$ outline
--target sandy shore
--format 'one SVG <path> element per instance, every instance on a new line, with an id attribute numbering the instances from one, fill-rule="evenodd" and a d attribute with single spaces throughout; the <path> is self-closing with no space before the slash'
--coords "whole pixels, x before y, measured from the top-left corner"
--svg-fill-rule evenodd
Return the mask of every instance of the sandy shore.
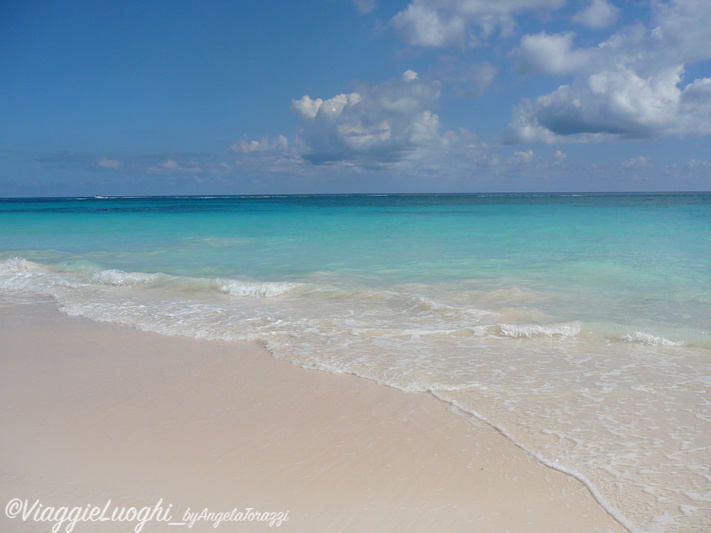
<path id="1" fill-rule="evenodd" d="M 63 316 L 50 301 L 19 304 L 5 297 L 0 312 L 0 532 L 49 532 L 56 522 L 36 520 L 60 512 L 57 508 L 79 506 L 86 517 L 118 517 L 118 510 L 150 508 L 154 519 L 145 522 L 143 532 L 216 531 L 270 531 L 268 518 L 286 517 L 277 530 L 299 532 L 373 531 L 472 532 L 559 532 L 626 531 L 601 509 L 586 488 L 575 479 L 542 466 L 492 429 L 451 412 L 446 405 L 427 394 L 401 392 L 356 377 L 305 370 L 273 358 L 259 346 L 167 337 Z M 136 531 L 141 519 L 130 521 L 77 521 L 73 532 Z M 234 521 L 218 524 L 202 519 L 190 526 L 187 511 L 200 514 L 206 507 L 209 513 L 233 512 Z M 7 516 L 39 502 L 27 520 Z M 58 531 L 67 531 L 71 522 L 64 521 Z"/>

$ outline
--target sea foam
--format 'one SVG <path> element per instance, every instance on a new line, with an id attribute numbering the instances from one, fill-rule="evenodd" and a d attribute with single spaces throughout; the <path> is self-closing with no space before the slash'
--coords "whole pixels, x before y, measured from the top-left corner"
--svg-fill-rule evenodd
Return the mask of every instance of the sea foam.
<path id="1" fill-rule="evenodd" d="M 568 323 L 544 325 L 529 325 L 501 324 L 497 326 L 502 335 L 515 338 L 552 337 L 560 337 L 562 338 L 573 337 L 579 334 L 581 329 L 579 323 L 576 322 L 572 323 Z"/>

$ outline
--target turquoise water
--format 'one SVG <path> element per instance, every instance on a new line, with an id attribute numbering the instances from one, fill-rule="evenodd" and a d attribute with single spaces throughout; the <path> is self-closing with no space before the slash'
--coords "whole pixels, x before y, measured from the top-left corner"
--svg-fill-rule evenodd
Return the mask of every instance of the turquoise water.
<path id="1" fill-rule="evenodd" d="M 689 531 L 711 526 L 711 258 L 711 194 L 286 196 L 282 197 L 136 198 L 0 200 L 0 289 L 53 295 L 64 312 L 162 333 L 231 340 L 260 340 L 277 356 L 306 367 L 357 374 L 405 390 L 424 390 L 488 421 L 549 465 L 574 474 L 589 485 L 601 502 L 632 529 Z"/>

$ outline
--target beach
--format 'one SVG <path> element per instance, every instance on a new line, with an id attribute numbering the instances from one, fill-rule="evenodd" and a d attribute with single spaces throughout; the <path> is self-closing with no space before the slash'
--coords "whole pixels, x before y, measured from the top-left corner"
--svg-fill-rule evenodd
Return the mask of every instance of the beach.
<path id="1" fill-rule="evenodd" d="M 451 411 L 446 404 L 425 393 L 399 391 L 358 377 L 306 370 L 274 358 L 259 345 L 164 336 L 62 315 L 49 298 L 5 296 L 0 313 L 0 337 L 3 348 L 0 363 L 2 487 L 3 506 L 15 498 L 49 507 L 100 507 L 107 517 L 117 508 L 163 507 L 142 531 L 179 531 L 188 527 L 157 520 L 169 514 L 173 522 L 183 522 L 189 512 L 210 511 L 192 524 L 192 531 L 216 531 L 208 513 L 232 513 L 233 522 L 218 523 L 218 531 L 258 531 L 270 529 L 269 523 L 256 519 L 264 513 L 284 513 L 277 529 L 288 531 L 625 531 L 597 503 L 585 486 L 576 479 L 544 466 L 486 425 Z M 7 509 L 0 519 L 2 531 L 48 532 L 55 523 L 7 516 Z M 138 522 L 76 522 L 74 531 L 131 531 Z"/>
<path id="2" fill-rule="evenodd" d="M 0 115 L 0 384 L 0 532 L 291 531 L 556 532 L 711 533 L 711 12 L 711 1 L 442 0 L 273 2 L 27 2 L 9 0 L 1 7 L 3 104 Z"/>

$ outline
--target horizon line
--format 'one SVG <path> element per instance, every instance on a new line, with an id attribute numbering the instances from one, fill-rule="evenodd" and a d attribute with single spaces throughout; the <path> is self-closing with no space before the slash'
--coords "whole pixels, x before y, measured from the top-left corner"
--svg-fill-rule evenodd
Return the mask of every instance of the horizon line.
<path id="1" fill-rule="evenodd" d="M 148 195 L 87 195 L 65 196 L 14 196 L 0 197 L 0 200 L 45 200 L 62 199 L 69 200 L 74 199 L 91 200 L 114 199 L 141 199 L 174 198 L 212 199 L 223 198 L 263 198 L 296 197 L 359 196 L 368 197 L 397 196 L 483 196 L 490 195 L 503 196 L 526 195 L 555 195 L 559 196 L 584 195 L 622 195 L 677 194 L 711 194 L 711 190 L 671 190 L 667 191 L 562 191 L 476 192 L 390 192 L 368 193 L 351 192 L 337 193 L 276 193 L 228 194 L 170 194 Z"/>

